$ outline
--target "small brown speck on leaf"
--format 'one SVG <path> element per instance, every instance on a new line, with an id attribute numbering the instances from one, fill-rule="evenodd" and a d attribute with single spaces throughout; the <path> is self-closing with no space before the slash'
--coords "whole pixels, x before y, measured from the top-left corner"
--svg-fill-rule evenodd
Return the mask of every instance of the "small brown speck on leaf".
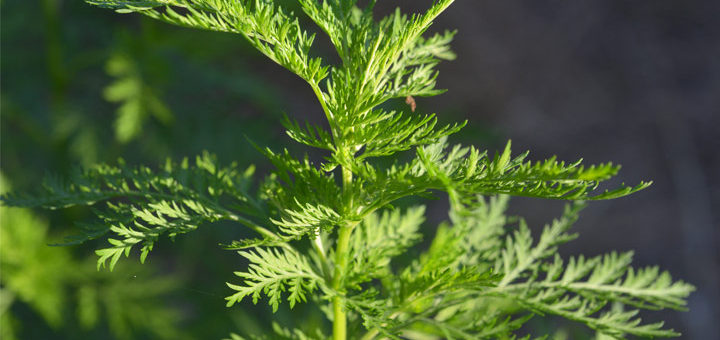
<path id="1" fill-rule="evenodd" d="M 411 111 L 414 112 L 415 112 L 416 107 L 416 103 L 413 97 L 408 95 L 405 99 L 405 103 L 409 105 L 410 105 Z"/>

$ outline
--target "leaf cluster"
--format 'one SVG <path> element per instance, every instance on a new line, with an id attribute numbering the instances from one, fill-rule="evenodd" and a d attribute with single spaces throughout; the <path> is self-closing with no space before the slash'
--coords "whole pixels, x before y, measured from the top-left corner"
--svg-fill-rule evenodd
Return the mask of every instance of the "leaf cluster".
<path id="1" fill-rule="evenodd" d="M 140 258 L 143 263 L 161 234 L 171 237 L 194 230 L 201 224 L 223 220 L 231 220 L 255 226 L 254 222 L 230 211 L 227 207 L 250 213 L 259 209 L 248 193 L 250 179 L 254 171 L 252 167 L 242 171 L 235 165 L 219 169 L 213 157 L 207 153 L 197 157 L 193 166 L 186 158 L 181 163 L 165 162 L 160 171 L 154 171 L 147 167 L 130 168 L 120 159 L 120 166 L 98 165 L 87 170 L 77 169 L 69 182 L 52 176 L 47 177 L 40 192 L 33 194 L 7 194 L 2 197 L 4 204 L 12 206 L 41 207 L 55 209 L 73 206 L 95 206 L 99 202 L 105 207 L 94 209 L 96 220 L 79 224 L 82 234 L 68 237 L 65 244 L 75 244 L 100 237 L 111 231 L 117 238 L 108 238 L 111 247 L 98 250 L 98 267 L 105 266 L 108 259 L 111 270 L 122 255 L 128 256 L 133 247 L 140 246 Z"/>
<path id="2" fill-rule="evenodd" d="M 387 274 L 382 280 L 382 290 L 373 295 L 362 293 L 348 297 L 348 306 L 360 315 L 369 329 L 376 329 L 365 334 L 365 340 L 381 336 L 396 338 L 408 334 L 427 334 L 450 339 L 483 339 L 512 337 L 512 332 L 534 315 L 556 315 L 585 324 L 603 334 L 619 339 L 631 335 L 647 337 L 678 336 L 676 332 L 662 328 L 662 322 L 645 324 L 637 317 L 638 309 L 684 309 L 685 299 L 694 288 L 685 282 L 672 280 L 669 274 L 654 267 L 634 269 L 630 266 L 632 253 L 613 253 L 592 258 L 574 257 L 565 262 L 557 254 L 557 246 L 576 238 L 568 231 L 584 204 L 579 203 L 567 206 L 561 218 L 546 226 L 538 239 L 534 240 L 527 225 L 521 219 L 515 227 L 509 225 L 504 213 L 508 197 L 501 196 L 490 199 L 474 198 L 471 204 L 454 204 L 451 211 L 452 222 L 440 226 L 430 248 L 409 266 Z M 609 307 L 613 302 L 636 309 L 622 310 Z"/>

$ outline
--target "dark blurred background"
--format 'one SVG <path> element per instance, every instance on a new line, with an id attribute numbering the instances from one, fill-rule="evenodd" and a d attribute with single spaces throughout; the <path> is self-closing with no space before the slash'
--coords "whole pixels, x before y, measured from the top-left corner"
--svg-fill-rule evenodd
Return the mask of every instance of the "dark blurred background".
<path id="1" fill-rule="evenodd" d="M 470 117 L 472 126 L 486 126 L 504 138 L 512 138 L 514 148 L 531 150 L 531 157 L 541 158 L 556 154 L 561 159 L 572 160 L 582 157 L 589 163 L 612 161 L 624 165 L 618 180 L 633 184 L 644 179 L 654 180 L 654 185 L 647 190 L 623 199 L 592 203 L 576 225 L 581 237 L 563 249 L 569 253 L 599 254 L 611 249 L 636 251 L 635 265 L 657 265 L 698 286 L 698 291 L 690 297 L 690 312 L 664 316 L 674 328 L 682 330 L 686 339 L 720 339 L 720 240 L 718 207 L 720 202 L 720 2 L 712 1 L 461 1 L 438 21 L 438 26 L 457 27 L 459 31 L 454 47 L 459 59 L 443 66 L 440 83 L 450 91 L 432 104 L 436 110 L 449 107 Z M 536 200 L 515 200 L 524 215 L 546 221 L 550 218 L 544 203 Z"/>
<path id="2" fill-rule="evenodd" d="M 436 23 L 432 30 L 458 29 L 453 47 L 459 58 L 440 66 L 439 84 L 449 92 L 435 98 L 416 98 L 420 112 L 437 112 L 442 121 L 471 120 L 454 141 L 496 151 L 510 138 L 516 151 L 530 150 L 533 160 L 555 155 L 564 160 L 583 158 L 589 164 L 609 161 L 624 165 L 616 184 L 653 180 L 653 187 L 627 198 L 592 203 L 575 227 L 581 237 L 560 250 L 565 254 L 597 255 L 612 250 L 635 250 L 635 266 L 658 265 L 699 288 L 690 298 L 689 312 L 647 313 L 648 320 L 664 319 L 687 339 L 720 339 L 720 235 L 718 209 L 720 201 L 720 1 L 643 1 L 598 0 L 570 1 L 457 1 Z M 258 164 L 262 172 L 269 165 L 245 140 L 277 148 L 292 145 L 277 122 L 283 113 L 316 121 L 322 116 L 309 88 L 299 79 L 266 60 L 236 36 L 178 28 L 131 15 L 93 8 L 77 0 L 2 1 L 1 119 L 2 190 L 32 188 L 46 172 L 65 174 L 74 166 L 126 159 L 129 163 L 158 164 L 167 157 L 193 156 L 208 149 L 222 160 Z M 3 210 L 1 245 L 0 337 L 11 339 L 92 339 L 221 338 L 234 331 L 248 334 L 266 329 L 267 306 L 224 309 L 222 298 L 229 293 L 223 284 L 241 264 L 233 253 L 219 250 L 216 243 L 244 236 L 235 226 L 214 225 L 174 241 L 161 241 L 145 266 L 135 265 L 136 259 L 122 261 L 116 273 L 95 272 L 93 250 L 103 242 L 72 248 L 44 247 L 72 231 L 73 222 L 91 216 L 83 208 L 56 212 Z M 562 203 L 532 199 L 515 199 L 511 209 L 539 227 L 560 213 Z M 400 5 L 406 13 L 429 7 L 430 0 L 380 2 L 381 13 Z M 320 54 L 332 58 L 326 40 L 319 40 Z M 290 323 L 289 311 L 281 309 L 276 317 Z M 446 217 L 442 207 L 433 209 L 437 221 Z M 128 305 L 117 309 L 120 300 Z"/>

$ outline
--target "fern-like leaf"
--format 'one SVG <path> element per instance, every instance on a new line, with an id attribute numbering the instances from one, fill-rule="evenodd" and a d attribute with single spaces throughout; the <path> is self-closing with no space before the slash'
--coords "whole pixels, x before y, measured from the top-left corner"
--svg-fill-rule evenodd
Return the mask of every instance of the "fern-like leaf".
<path id="1" fill-rule="evenodd" d="M 347 284 L 351 286 L 366 282 L 374 278 L 381 278 L 389 273 L 389 266 L 392 258 L 403 253 L 410 247 L 419 241 L 422 236 L 419 232 L 419 227 L 424 221 L 425 208 L 421 206 L 408 209 L 404 214 L 400 210 L 386 211 L 381 214 L 375 213 L 368 216 L 353 230 L 350 253 L 352 260 L 350 265 Z"/>
<path id="2" fill-rule="evenodd" d="M 104 266 L 108 260 L 111 271 L 123 253 L 127 257 L 134 246 L 141 246 L 141 262 L 143 262 L 161 235 L 176 236 L 196 229 L 200 224 L 222 220 L 238 221 L 266 236 L 268 231 L 240 213 L 260 214 L 260 206 L 248 192 L 253 168 L 241 171 L 236 164 L 223 168 L 217 166 L 214 157 L 206 153 L 196 158 L 195 164 L 191 166 L 187 159 L 178 164 L 168 160 L 158 172 L 146 167 L 130 168 L 121 161 L 119 166 L 100 165 L 86 170 L 78 170 L 69 182 L 60 181 L 55 177 L 47 177 L 41 191 L 34 195 L 20 194 L 9 194 L 2 197 L 3 203 L 11 206 L 42 207 L 54 209 L 80 205 L 95 205 L 99 202 L 104 202 L 104 207 L 93 207 L 99 220 L 82 224 L 82 234 L 69 237 L 66 243 L 75 244 L 113 232 L 118 238 L 109 238 L 111 247 L 98 250 L 98 267 Z"/>
<path id="3" fill-rule="evenodd" d="M 259 248 L 253 251 L 240 251 L 239 254 L 251 262 L 247 272 L 235 272 L 236 275 L 244 280 L 242 285 L 226 284 L 232 289 L 238 292 L 226 298 L 228 308 L 249 295 L 256 305 L 262 294 L 267 296 L 269 305 L 273 307 L 273 312 L 277 311 L 282 298 L 282 293 L 287 290 L 290 294 L 287 299 L 292 309 L 296 303 L 306 301 L 306 295 L 312 293 L 324 284 L 322 277 L 317 274 L 311 266 L 309 260 L 303 255 L 288 249 L 281 250 L 271 248 L 267 249 Z"/>
<path id="4" fill-rule="evenodd" d="M 464 148 L 457 145 L 449 151 L 444 151 L 446 145 L 442 142 L 437 144 L 417 149 L 420 162 L 415 168 L 417 175 L 425 175 L 438 180 L 437 184 L 449 189 L 472 194 L 507 194 L 516 196 L 537 197 L 557 199 L 588 200 L 610 199 L 625 196 L 648 187 L 652 183 L 642 182 L 633 187 L 622 186 L 619 188 L 592 195 L 600 183 L 616 175 L 620 166 L 614 166 L 610 163 L 587 167 L 582 166 L 580 161 L 568 164 L 558 161 L 553 158 L 539 162 L 524 161 L 528 153 L 512 158 L 509 141 L 502 154 L 498 154 L 492 159 L 488 158 L 486 153 L 481 153 L 474 148 Z"/>
<path id="5" fill-rule="evenodd" d="M 137 12 L 159 20 L 180 26 L 240 34 L 262 53 L 270 59 L 307 80 L 318 84 L 327 74 L 327 69 L 319 58 L 310 58 L 308 54 L 315 37 L 301 29 L 297 19 L 284 11 L 271 0 L 243 0 L 239 1 L 219 0 L 168 0 L 144 1 L 88 0 L 88 3 L 125 12 Z"/>
<path id="6" fill-rule="evenodd" d="M 581 204 L 567 207 L 563 217 L 544 229 L 538 241 L 534 243 L 527 226 L 521 223 L 520 228 L 507 238 L 504 248 L 497 254 L 496 267 L 502 277 L 497 286 L 486 291 L 483 295 L 503 297 L 516 302 L 535 313 L 558 315 L 585 324 L 601 333 L 617 338 L 624 338 L 628 335 L 648 337 L 663 337 L 678 336 L 676 332 L 662 328 L 662 323 L 641 324 L 641 320 L 636 317 L 638 310 L 619 310 L 607 308 L 609 302 L 616 302 L 642 309 L 684 308 L 686 297 L 695 289 L 690 285 L 681 281 L 673 282 L 668 273 L 660 273 L 656 267 L 637 270 L 630 268 L 632 253 L 619 254 L 615 253 L 589 259 L 582 257 L 573 258 L 565 265 L 556 252 L 557 246 L 574 238 L 567 230 L 575 220 Z"/>

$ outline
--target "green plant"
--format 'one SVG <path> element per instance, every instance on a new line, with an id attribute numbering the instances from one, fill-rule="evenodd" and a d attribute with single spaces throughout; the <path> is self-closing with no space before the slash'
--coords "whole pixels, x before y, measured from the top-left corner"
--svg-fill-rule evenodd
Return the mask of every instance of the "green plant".
<path id="1" fill-rule="evenodd" d="M 32 338 L 42 337 L 27 328 L 43 328 L 35 325 L 22 324 L 10 310 L 13 305 L 26 304 L 45 321 L 55 336 L 74 332 L 68 324 L 77 325 L 81 331 L 88 332 L 103 322 L 108 325 L 110 334 L 97 336 L 107 337 L 111 334 L 119 339 L 129 339 L 138 333 L 149 332 L 157 339 L 186 339 L 177 328 L 176 321 L 179 317 L 177 311 L 158 302 L 177 286 L 177 276 L 155 277 L 152 269 L 134 264 L 114 273 L 99 272 L 94 270 L 88 261 L 76 261 L 68 248 L 46 246 L 48 223 L 25 209 L 0 207 L 0 266 L 2 270 L 0 294 L 2 301 L 0 312 L 0 335 L 5 339 Z M 10 185 L 0 173 L 0 192 L 5 193 Z"/>
<path id="2" fill-rule="evenodd" d="M 568 231 L 586 200 L 619 198 L 645 188 L 649 183 L 595 193 L 600 183 L 614 176 L 620 168 L 609 164 L 585 167 L 578 162 L 526 161 L 527 153 L 511 157 L 510 143 L 493 157 L 473 147 L 449 146 L 446 139 L 465 124 L 438 126 L 436 116 L 388 111 L 384 104 L 399 97 L 413 104 L 412 98 L 443 93 L 435 87 L 438 62 L 455 57 L 448 47 L 454 32 L 422 37 L 434 19 L 454 1 L 437 0 L 426 13 L 408 16 L 398 11 L 378 21 L 373 18 L 374 0 L 363 6 L 352 0 L 298 1 L 303 12 L 328 36 L 341 61 L 332 67 L 311 53 L 315 35 L 303 29 L 297 17 L 272 0 L 212 0 L 88 1 L 123 12 L 136 12 L 177 25 L 240 34 L 264 55 L 306 80 L 316 95 L 328 122 L 327 128 L 286 118 L 283 124 L 294 141 L 326 152 L 321 162 L 295 157 L 288 151 L 261 149 L 277 170 L 255 185 L 252 166 L 219 166 L 210 154 L 175 163 L 169 160 L 158 168 L 100 165 L 77 172 L 69 182 L 48 178 L 42 192 L 32 195 L 13 194 L 2 197 L 6 205 L 57 208 L 79 205 L 105 206 L 96 208 L 97 222 L 84 225 L 83 233 L 68 240 L 69 245 L 111 234 L 110 247 L 98 250 L 98 267 L 114 268 L 121 256 L 139 248 L 142 263 L 162 235 L 173 237 L 195 230 L 201 224 L 225 220 L 234 221 L 255 231 L 258 237 L 230 242 L 224 247 L 238 252 L 249 264 L 246 270 L 236 273 L 240 281 L 227 284 L 235 292 L 226 299 L 229 307 L 249 297 L 255 303 L 265 298 L 275 312 L 285 299 L 291 308 L 312 299 L 332 323 L 332 339 L 375 338 L 451 339 L 508 338 L 533 315 L 556 315 L 583 323 L 603 335 L 620 338 L 632 335 L 650 337 L 677 336 L 659 323 L 641 324 L 637 309 L 682 309 L 693 287 L 654 267 L 636 270 L 630 267 L 631 253 L 562 260 L 555 249 L 576 236 Z M 562 217 L 545 227 L 536 242 L 524 220 L 505 217 L 508 195 L 571 200 Z M 450 221 L 440 225 L 429 248 L 413 260 L 402 258 L 422 239 L 423 207 L 397 208 L 407 196 L 426 197 L 438 192 L 447 192 L 450 204 Z M 277 325 L 276 338 L 325 338 L 323 329 L 289 330 Z M 413 157 L 406 162 L 398 156 L 406 151 Z M 378 159 L 394 157 L 390 165 Z"/>

